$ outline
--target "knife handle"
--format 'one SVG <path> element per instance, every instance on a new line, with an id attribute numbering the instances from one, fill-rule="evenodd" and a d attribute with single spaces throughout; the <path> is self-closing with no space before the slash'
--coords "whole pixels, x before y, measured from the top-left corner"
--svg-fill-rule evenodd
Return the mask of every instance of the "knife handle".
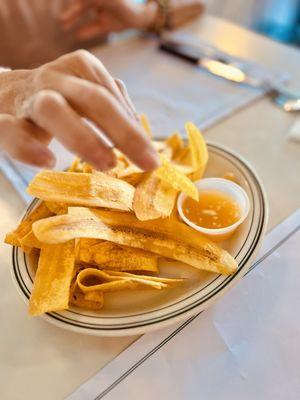
<path id="1" fill-rule="evenodd" d="M 218 53 L 208 55 L 199 48 L 195 46 L 185 43 L 181 43 L 176 41 L 163 39 L 159 45 L 159 49 L 180 58 L 193 64 L 198 65 L 201 61 L 201 59 L 205 59 L 207 58 L 226 64 L 230 63 L 227 58 L 223 55 Z"/>
<path id="2" fill-rule="evenodd" d="M 196 54 L 196 49 L 191 46 L 187 45 L 186 44 L 173 41 L 162 41 L 159 45 L 159 49 L 163 51 L 178 57 L 193 64 L 198 64 L 199 60 L 200 54 Z"/>

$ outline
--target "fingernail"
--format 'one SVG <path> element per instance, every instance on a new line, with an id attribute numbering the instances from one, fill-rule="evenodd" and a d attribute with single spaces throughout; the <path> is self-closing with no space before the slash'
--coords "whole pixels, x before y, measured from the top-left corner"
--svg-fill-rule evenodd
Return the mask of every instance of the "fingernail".
<path id="1" fill-rule="evenodd" d="M 95 168 L 101 171 L 107 171 L 113 169 L 116 165 L 116 159 L 114 158 L 110 158 L 112 159 L 103 160 L 105 159 L 98 160 L 100 159 L 95 160 L 93 164 L 95 165 Z"/>
<path id="2" fill-rule="evenodd" d="M 56 161 L 53 157 L 49 157 L 51 158 L 44 159 L 43 161 L 43 165 L 46 169 L 47 168 L 51 169 L 55 167 Z"/>
<path id="3" fill-rule="evenodd" d="M 141 161 L 142 168 L 145 170 L 153 170 L 159 167 L 160 163 L 160 161 L 157 153 L 155 150 L 149 149 L 151 150 L 146 150 L 146 151 L 142 153 L 140 157 Z"/>
<path id="4" fill-rule="evenodd" d="M 112 169 L 116 166 L 116 162 L 111 162 L 104 164 L 104 166 L 102 168 L 103 171 L 108 171 Z"/>

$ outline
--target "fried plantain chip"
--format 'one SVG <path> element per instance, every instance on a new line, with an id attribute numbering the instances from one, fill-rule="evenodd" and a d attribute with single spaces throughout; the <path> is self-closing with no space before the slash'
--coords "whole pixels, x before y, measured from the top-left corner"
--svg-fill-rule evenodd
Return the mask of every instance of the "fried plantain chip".
<path id="1" fill-rule="evenodd" d="M 86 268 L 79 272 L 76 279 L 76 283 L 82 292 L 85 293 L 97 291 L 105 292 L 109 292 L 122 290 L 127 289 L 132 289 L 136 288 L 138 284 L 134 281 L 129 279 L 124 279 L 117 277 L 111 276 L 104 272 L 94 268 Z"/>
<path id="2" fill-rule="evenodd" d="M 177 155 L 176 156 L 173 160 L 174 163 L 179 163 L 177 164 L 187 166 L 193 168 L 190 149 L 189 147 L 183 147 L 183 148 L 179 150 Z"/>
<path id="3" fill-rule="evenodd" d="M 190 178 L 194 181 L 201 179 L 204 173 L 208 160 L 208 152 L 206 144 L 204 139 L 201 133 L 197 127 L 193 123 L 189 122 L 185 124 L 185 128 L 188 135 L 189 146 L 191 153 L 191 157 L 192 163 L 194 170 Z"/>
<path id="4" fill-rule="evenodd" d="M 86 173 L 92 173 L 94 171 L 93 167 L 89 164 L 85 162 L 83 164 L 83 171 L 81 172 Z"/>
<path id="5" fill-rule="evenodd" d="M 129 183 L 133 185 L 137 184 L 142 178 L 144 174 L 144 172 L 138 167 L 134 164 L 130 162 L 127 167 L 122 170 L 119 171 L 117 177 L 120 179 L 124 180 Z"/>
<path id="6" fill-rule="evenodd" d="M 68 169 L 67 172 L 86 173 L 92 173 L 94 170 L 92 166 L 87 163 L 82 161 L 80 158 L 76 157 L 73 161 L 71 165 Z"/>
<path id="7" fill-rule="evenodd" d="M 41 202 L 27 215 L 25 217 L 20 223 L 18 227 L 13 231 L 8 233 L 5 238 L 5 243 L 15 246 L 21 246 L 20 240 L 25 236 L 31 231 L 32 223 L 36 221 L 53 215 L 46 206 L 44 202 Z"/>
<path id="8" fill-rule="evenodd" d="M 121 210 L 128 210 L 132 209 L 132 204 L 134 193 L 134 187 L 124 181 L 111 177 L 106 174 L 99 172 L 92 174 L 67 172 L 49 171 L 45 170 L 37 174 L 28 187 L 27 192 L 32 195 L 47 201 L 62 202 L 100 207 L 104 207 Z"/>
<path id="9" fill-rule="evenodd" d="M 100 303 L 102 299 L 102 306 L 103 304 L 103 292 L 97 291 L 91 291 L 84 294 L 84 298 L 86 301 L 90 301 Z"/>
<path id="10" fill-rule="evenodd" d="M 105 241 L 97 239 L 89 239 L 83 238 L 78 240 L 75 246 L 78 253 L 78 257 L 77 261 L 82 261 L 88 263 L 91 261 L 91 255 L 90 248 L 93 246 L 101 243 Z M 82 256 L 79 254 L 82 253 Z"/>
<path id="11" fill-rule="evenodd" d="M 152 145 L 157 152 L 160 153 L 164 151 L 165 149 L 169 147 L 166 142 L 167 141 L 156 140 L 152 140 Z"/>
<path id="12" fill-rule="evenodd" d="M 66 214 L 69 206 L 71 205 L 69 204 L 60 202 L 46 201 L 45 204 L 46 206 L 52 213 L 57 215 Z"/>
<path id="13" fill-rule="evenodd" d="M 106 174 L 113 177 L 118 178 L 119 173 L 124 170 L 127 166 L 127 162 L 126 164 L 124 160 L 117 159 L 116 166 L 110 170 L 105 172 L 107 173 Z"/>
<path id="14" fill-rule="evenodd" d="M 145 275 L 136 275 L 131 273 L 125 272 L 106 270 L 102 271 L 104 272 L 111 276 L 112 277 L 121 277 L 133 279 L 137 281 L 147 285 L 147 284 L 151 285 L 150 281 L 151 282 L 156 284 L 157 283 L 166 285 L 170 287 L 181 283 L 185 280 L 181 278 L 170 278 L 156 277 Z"/>
<path id="15" fill-rule="evenodd" d="M 237 270 L 237 264 L 233 257 L 215 243 L 186 225 L 173 219 L 162 219 L 151 221 L 140 221 L 132 214 L 96 210 L 79 207 L 69 207 L 69 215 L 51 217 L 34 223 L 33 228 L 34 233 L 39 240 L 46 243 L 59 243 L 76 238 L 96 238 L 110 241 L 122 245 L 143 249 L 161 256 L 181 261 L 196 268 L 229 275 Z"/>
<path id="16" fill-rule="evenodd" d="M 179 171 L 183 174 L 189 176 L 193 173 L 194 170 L 192 166 L 178 163 L 176 162 L 172 162 L 172 165 Z"/>
<path id="17" fill-rule="evenodd" d="M 161 160 L 162 164 L 158 169 L 154 171 L 155 175 L 178 191 L 181 191 L 185 193 L 190 197 L 197 201 L 198 201 L 199 197 L 199 193 L 196 187 L 190 179 L 177 169 L 169 162 L 165 158 L 161 156 Z"/>
<path id="18" fill-rule="evenodd" d="M 33 287 L 29 303 L 29 315 L 39 315 L 48 312 L 62 310 L 68 307 L 70 287 L 73 274 L 75 260 L 74 251 L 74 240 L 62 244 L 54 245 L 49 245 L 42 248 L 41 251 Z"/>
<path id="19" fill-rule="evenodd" d="M 135 173 L 128 176 L 122 178 L 122 180 L 130 184 L 135 187 L 142 181 L 144 174 L 142 173 Z"/>
<path id="20" fill-rule="evenodd" d="M 94 264 L 102 268 L 109 268 L 120 271 L 137 271 L 158 272 L 158 267 L 157 256 L 151 253 L 149 253 L 143 250 L 117 245 L 113 243 L 105 241 L 99 241 L 95 244 L 92 244 L 93 239 L 81 239 L 82 244 L 79 244 L 80 248 L 79 253 L 79 261 L 91 264 Z"/>
<path id="21" fill-rule="evenodd" d="M 163 158 L 169 162 L 171 161 L 172 157 L 172 155 L 173 153 L 171 148 L 167 146 L 166 148 L 158 152 L 159 155 L 163 157 Z"/>
<path id="22" fill-rule="evenodd" d="M 133 289 L 138 286 L 142 286 L 157 289 L 164 289 L 180 283 L 184 280 L 180 279 L 176 279 L 152 277 L 122 272 L 98 270 L 93 268 L 87 268 L 78 273 L 76 282 L 79 288 L 85 293 L 92 291 L 97 291 L 108 292 L 129 289 Z"/>
<path id="23" fill-rule="evenodd" d="M 44 244 L 37 239 L 32 230 L 30 230 L 30 232 L 20 239 L 20 244 L 22 248 L 25 253 L 30 253 L 33 248 L 40 249 L 46 246 L 48 246 Z"/>
<path id="24" fill-rule="evenodd" d="M 20 242 L 15 231 L 10 231 L 12 232 L 7 233 L 4 240 L 5 243 L 14 246 L 20 246 Z"/>
<path id="25" fill-rule="evenodd" d="M 92 262 L 90 252 L 90 247 L 96 244 L 103 242 L 102 240 L 96 239 L 87 239 L 84 238 L 76 240 L 75 245 L 75 258 L 77 265 L 77 267 L 80 262 L 90 263 Z"/>
<path id="26" fill-rule="evenodd" d="M 73 285 L 71 285 L 69 301 L 69 304 L 74 305 L 77 307 L 90 310 L 99 310 L 103 308 L 104 299 L 103 298 L 103 292 L 99 291 L 92 291 L 87 293 L 83 293 L 79 288 L 75 281 Z"/>
<path id="27" fill-rule="evenodd" d="M 130 162 L 129 162 L 126 167 L 118 172 L 118 178 L 124 178 L 129 176 L 133 174 L 139 173 L 143 173 L 143 172 L 139 167 L 134 164 Z"/>
<path id="28" fill-rule="evenodd" d="M 179 133 L 177 132 L 175 133 L 166 139 L 165 143 L 166 143 L 168 147 L 172 149 L 172 159 L 176 159 L 177 156 L 184 147 L 184 144 L 182 139 Z"/>
<path id="29" fill-rule="evenodd" d="M 137 217 L 141 221 L 167 217 L 172 213 L 176 199 L 178 191 L 173 188 L 169 183 L 163 181 L 154 174 L 156 173 L 151 173 L 140 183 L 139 183 L 136 189 L 133 202 L 133 209 Z"/>
<path id="30" fill-rule="evenodd" d="M 81 158 L 75 157 L 71 165 L 68 169 L 68 172 L 82 172 L 82 163 L 80 159 Z"/>

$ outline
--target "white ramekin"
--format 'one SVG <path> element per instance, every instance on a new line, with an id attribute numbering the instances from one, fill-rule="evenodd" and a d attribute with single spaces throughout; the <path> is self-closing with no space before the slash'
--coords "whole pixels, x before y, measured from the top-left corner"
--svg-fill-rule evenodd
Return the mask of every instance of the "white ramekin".
<path id="1" fill-rule="evenodd" d="M 180 194 L 177 201 L 177 209 L 182 220 L 191 227 L 209 237 L 213 240 L 219 241 L 227 239 L 235 230 L 240 225 L 241 225 L 248 215 L 250 207 L 250 201 L 244 189 L 235 183 L 229 180 L 221 178 L 207 178 L 194 182 L 199 191 L 199 196 L 201 196 L 201 191 L 205 190 L 216 190 L 230 196 L 239 205 L 241 213 L 240 219 L 232 225 L 222 228 L 215 229 L 205 228 L 198 225 L 189 220 L 183 212 L 182 207 L 183 203 L 187 196 L 183 193 Z"/>

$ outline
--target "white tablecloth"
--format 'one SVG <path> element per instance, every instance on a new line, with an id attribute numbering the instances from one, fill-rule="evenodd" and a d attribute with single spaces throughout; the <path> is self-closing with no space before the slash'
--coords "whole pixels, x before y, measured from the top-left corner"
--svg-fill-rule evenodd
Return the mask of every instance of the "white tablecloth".
<path id="1" fill-rule="evenodd" d="M 181 324 L 152 333 L 146 334 L 103 369 L 93 378 L 66 399 L 68 400 L 101 400 L 137 399 L 194 400 L 202 399 L 209 400 L 298 400 L 300 395 L 300 335 L 300 258 L 299 254 L 300 238 L 300 209 L 277 227 L 266 237 L 263 247 L 251 272 L 213 307 Z"/>

